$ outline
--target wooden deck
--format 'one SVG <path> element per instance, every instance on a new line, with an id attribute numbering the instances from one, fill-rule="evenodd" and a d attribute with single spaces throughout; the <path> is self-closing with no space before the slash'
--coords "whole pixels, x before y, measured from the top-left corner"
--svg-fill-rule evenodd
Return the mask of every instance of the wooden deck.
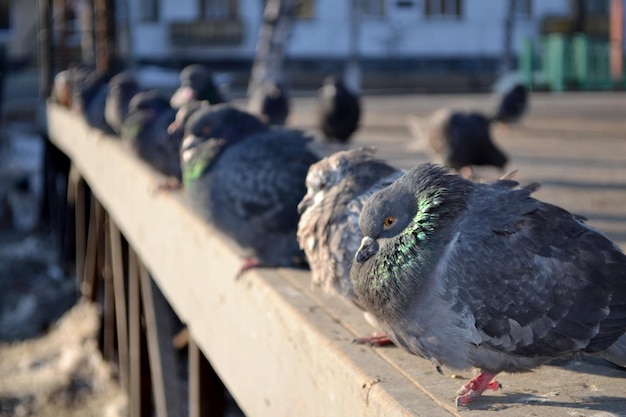
<path id="1" fill-rule="evenodd" d="M 121 375 L 131 395 L 131 416 L 142 414 L 132 404 L 141 404 L 137 391 L 142 372 L 136 357 L 142 342 L 137 329 L 145 325 L 147 346 L 165 347 L 160 356 L 149 352 L 157 415 L 184 415 L 176 387 L 168 387 L 168 324 L 156 320 L 163 315 L 144 313 L 163 311 L 165 300 L 190 330 L 191 348 L 198 346 L 247 416 L 465 416 L 626 416 L 626 372 L 598 362 L 578 359 L 565 364 L 544 366 L 531 373 L 499 375 L 503 390 L 487 393 L 463 411 L 454 409 L 455 392 L 473 372 L 445 370 L 444 377 L 438 374 L 431 363 L 394 348 L 372 348 L 352 344 L 354 338 L 372 331 L 357 309 L 310 287 L 309 272 L 286 269 L 260 269 L 248 271 L 238 282 L 233 278 L 242 260 L 235 246 L 197 218 L 187 207 L 184 192 L 158 192 L 161 177 L 122 148 L 119 142 L 89 128 L 73 114 L 52 104 L 48 106 L 49 138 L 72 159 L 76 171 L 86 182 L 103 208 L 104 232 L 114 239 L 118 228 L 138 257 L 137 264 L 130 258 L 131 280 L 111 288 L 114 299 L 133 300 L 132 292 L 142 291 L 143 322 L 134 303 L 117 302 L 109 313 L 117 323 L 117 337 Z M 495 137 L 512 157 L 511 169 L 520 169 L 517 178 L 522 182 L 540 180 L 545 184 L 537 196 L 589 217 L 591 222 L 626 248 L 626 94 L 591 94 L 534 95 L 531 113 L 522 127 L 516 129 L 496 128 Z M 377 145 L 380 155 L 405 169 L 427 160 L 426 150 L 410 138 L 405 122 L 409 113 L 426 113 L 446 103 L 468 108 L 487 109 L 493 104 L 487 96 L 401 96 L 367 98 L 364 124 L 353 145 Z M 311 127 L 313 100 L 295 99 L 291 125 Z M 192 374 L 190 415 L 204 415 L 197 403 L 205 395 Z M 112 283 L 123 273 L 114 267 L 122 264 L 118 245 L 108 243 L 108 259 L 118 256 L 111 268 Z M 483 169 L 478 173 L 485 178 L 497 178 L 498 172 Z M 335 149 L 326 145 L 318 147 L 322 154 Z M 147 270 L 157 284 L 153 289 Z"/>

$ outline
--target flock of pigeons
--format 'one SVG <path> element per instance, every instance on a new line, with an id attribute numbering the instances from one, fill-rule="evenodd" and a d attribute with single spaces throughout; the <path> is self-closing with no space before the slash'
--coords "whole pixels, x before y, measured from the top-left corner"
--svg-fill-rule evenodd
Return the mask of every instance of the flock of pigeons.
<path id="1" fill-rule="evenodd" d="M 626 368 L 626 255 L 603 234 L 585 224 L 584 219 L 531 196 L 538 184 L 522 185 L 506 177 L 491 183 L 477 183 L 436 164 L 424 164 L 404 173 L 376 157 L 370 148 L 343 150 L 321 159 L 307 147 L 312 139 L 300 131 L 282 126 L 290 110 L 284 88 L 276 84 L 264 86 L 254 98 L 255 115 L 229 104 L 213 83 L 210 71 L 198 64 L 181 71 L 181 86 L 170 98 L 153 91 L 143 92 L 131 74 L 122 73 L 108 80 L 100 74 L 82 69 L 68 70 L 57 77 L 53 94 L 57 102 L 78 111 L 91 126 L 119 136 L 138 156 L 158 170 L 180 180 L 197 213 L 248 251 L 239 273 L 256 266 L 310 266 L 313 283 L 355 304 L 374 318 L 377 326 L 395 345 L 432 361 L 437 367 L 478 368 L 481 373 L 462 387 L 455 402 L 462 407 L 487 390 L 501 387 L 494 379 L 496 373 L 526 371 L 554 358 L 566 358 L 580 352 L 601 357 Z M 482 164 L 505 165 L 507 158 L 490 143 L 489 126 L 492 121 L 513 122 L 523 114 L 528 95 L 522 86 L 506 95 L 493 117 L 453 112 L 438 115 L 438 144 L 444 163 L 455 169 Z M 338 77 L 329 77 L 319 92 L 319 129 L 328 137 L 345 142 L 357 129 L 361 112 L 359 98 L 345 88 Z"/>

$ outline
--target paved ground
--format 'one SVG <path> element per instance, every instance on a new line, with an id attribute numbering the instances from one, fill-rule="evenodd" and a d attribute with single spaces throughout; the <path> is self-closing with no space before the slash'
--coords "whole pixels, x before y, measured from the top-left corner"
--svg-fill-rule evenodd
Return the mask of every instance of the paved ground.
<path id="1" fill-rule="evenodd" d="M 590 222 L 626 248 L 626 93 L 538 93 L 532 96 L 530 110 L 523 122 L 511 128 L 501 125 L 493 127 L 494 140 L 509 154 L 510 162 L 505 171 L 519 169 L 516 179 L 522 182 L 539 181 L 543 184 L 538 197 L 588 217 Z M 353 145 L 373 145 L 379 149 L 379 154 L 403 168 L 410 168 L 431 158 L 428 147 L 410 134 L 406 121 L 409 114 L 427 115 L 441 106 L 490 112 L 496 103 L 496 97 L 487 95 L 409 95 L 405 96 L 375 96 L 366 98 L 364 122 L 354 141 Z M 299 98 L 294 104 L 294 113 L 289 122 L 296 126 L 311 126 L 312 100 Z M 495 179 L 504 173 L 493 169 L 482 169 L 477 172 L 483 179 Z"/>

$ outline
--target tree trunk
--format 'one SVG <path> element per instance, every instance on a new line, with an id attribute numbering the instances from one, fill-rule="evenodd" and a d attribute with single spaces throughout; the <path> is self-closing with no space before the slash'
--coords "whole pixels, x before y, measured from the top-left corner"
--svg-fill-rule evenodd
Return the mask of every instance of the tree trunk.
<path id="1" fill-rule="evenodd" d="M 515 0 L 508 0 L 507 5 L 506 13 L 504 21 L 504 45 L 501 66 L 501 73 L 503 75 L 509 72 L 513 69 L 513 61 L 512 42 L 514 26 Z"/>
<path id="2" fill-rule="evenodd" d="M 284 76 L 283 71 L 285 52 L 291 32 L 291 28 L 295 17 L 295 13 L 298 0 L 267 0 L 262 23 L 258 38 L 255 57 L 248 87 L 248 97 L 252 97 L 254 92 L 258 89 L 263 82 L 267 81 L 282 82 Z"/>

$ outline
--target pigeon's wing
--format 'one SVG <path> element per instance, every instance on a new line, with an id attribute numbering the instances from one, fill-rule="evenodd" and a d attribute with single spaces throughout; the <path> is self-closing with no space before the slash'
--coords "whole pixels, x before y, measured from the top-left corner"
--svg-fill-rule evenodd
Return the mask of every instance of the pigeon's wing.
<path id="1" fill-rule="evenodd" d="M 454 253 L 459 262 L 448 265 L 449 278 L 458 291 L 458 303 L 453 307 L 455 311 L 472 315 L 483 343 L 497 350 L 528 356 L 554 356 L 569 352 L 602 350 L 612 343 L 626 328 L 626 257 L 602 234 L 586 226 L 581 219 L 558 207 L 540 202 L 530 197 L 531 190 L 523 189 L 508 190 L 503 186 L 490 187 L 480 185 L 469 202 L 466 213 L 457 225 Z"/>
<path id="2" fill-rule="evenodd" d="M 219 200 L 236 212 L 239 217 L 255 224 L 260 230 L 282 233 L 291 228 L 295 230 L 298 220 L 297 206 L 306 191 L 305 180 L 308 169 L 317 159 L 306 147 L 306 141 L 298 131 L 271 131 L 253 135 L 225 151 L 219 158 L 211 173 L 213 184 L 219 184 Z"/>

